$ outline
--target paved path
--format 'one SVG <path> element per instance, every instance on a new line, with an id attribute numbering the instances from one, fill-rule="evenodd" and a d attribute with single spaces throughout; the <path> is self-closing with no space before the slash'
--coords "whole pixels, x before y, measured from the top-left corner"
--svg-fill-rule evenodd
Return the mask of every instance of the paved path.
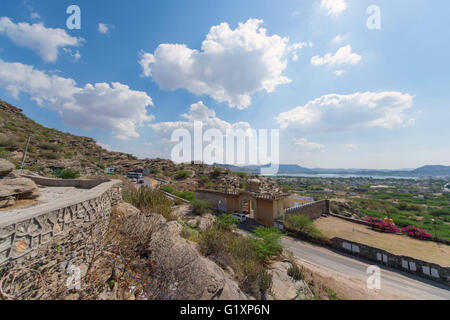
<path id="1" fill-rule="evenodd" d="M 282 242 L 286 249 L 292 252 L 296 258 L 319 267 L 325 268 L 331 271 L 353 277 L 357 277 L 363 279 L 365 284 L 367 277 L 366 271 L 368 266 L 374 263 L 367 262 L 335 252 L 329 249 L 317 246 L 289 237 L 283 237 Z M 450 287 L 431 281 L 417 277 L 389 268 L 381 268 L 381 289 L 409 299 L 429 299 L 450 300 Z"/>

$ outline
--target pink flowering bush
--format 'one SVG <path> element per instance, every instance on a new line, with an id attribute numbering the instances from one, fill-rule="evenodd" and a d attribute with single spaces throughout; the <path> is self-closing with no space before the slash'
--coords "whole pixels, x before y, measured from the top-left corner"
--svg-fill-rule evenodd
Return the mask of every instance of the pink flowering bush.
<path id="1" fill-rule="evenodd" d="M 367 220 L 366 218 L 366 222 L 368 222 L 372 228 L 380 230 L 385 232 L 392 233 L 396 233 L 400 232 L 400 228 L 399 230 L 394 224 L 391 224 L 387 223 L 382 219 L 370 217 Z"/>
<path id="2" fill-rule="evenodd" d="M 402 228 L 402 232 L 413 238 L 419 239 L 422 240 L 430 240 L 432 239 L 432 235 L 428 233 L 425 229 L 421 229 L 414 226 L 408 226 L 404 228 Z"/>

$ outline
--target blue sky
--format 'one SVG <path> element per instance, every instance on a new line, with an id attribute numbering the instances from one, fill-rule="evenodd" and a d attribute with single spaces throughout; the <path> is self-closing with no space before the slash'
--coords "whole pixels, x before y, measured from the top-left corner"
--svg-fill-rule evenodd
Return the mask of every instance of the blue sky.
<path id="1" fill-rule="evenodd" d="M 412 168 L 427 164 L 450 164 L 450 143 L 448 137 L 450 72 L 449 53 L 450 5 L 448 1 L 317 0 L 305 1 L 134 1 L 126 5 L 124 1 L 28 1 L 3 0 L 0 5 L 0 97 L 23 109 L 25 114 L 41 124 L 79 135 L 90 136 L 111 149 L 135 154 L 140 157 L 170 157 L 170 133 L 177 128 L 191 129 L 193 120 L 202 120 L 208 128 L 280 129 L 280 163 L 295 163 L 308 167 L 345 168 Z M 67 6 L 77 4 L 81 10 L 81 30 L 69 30 L 66 26 Z M 370 30 L 366 23 L 370 15 L 366 11 L 371 4 L 380 8 L 381 26 L 380 30 Z"/>

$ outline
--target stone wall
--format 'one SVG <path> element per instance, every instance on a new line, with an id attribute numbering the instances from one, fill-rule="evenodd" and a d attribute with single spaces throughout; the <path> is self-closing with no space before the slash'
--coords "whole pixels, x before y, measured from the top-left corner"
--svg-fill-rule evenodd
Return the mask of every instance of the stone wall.
<path id="1" fill-rule="evenodd" d="M 291 208 L 286 209 L 285 212 L 286 215 L 293 214 L 301 214 L 306 215 L 311 219 L 315 219 L 320 218 L 322 214 L 329 214 L 330 212 L 330 201 L 328 200 L 324 200 L 315 202 L 312 203 L 308 203 L 297 207 Z"/>
<path id="2" fill-rule="evenodd" d="M 106 179 L 55 179 L 38 176 L 28 175 L 21 175 L 24 177 L 32 180 L 38 185 L 56 187 L 73 187 L 86 189 L 90 189 L 95 187 L 103 183 L 110 181 Z"/>
<path id="3" fill-rule="evenodd" d="M 450 268 L 427 262 L 410 257 L 405 256 L 395 255 L 384 250 L 362 244 L 339 238 L 333 238 L 330 243 L 332 247 L 340 251 L 350 253 L 354 255 L 377 263 L 378 264 L 383 265 L 410 273 L 420 277 L 429 279 L 449 285 L 450 285 Z"/>
<path id="4" fill-rule="evenodd" d="M 120 180 L 113 180 L 101 184 L 94 188 L 78 199 L 71 199 L 67 202 L 59 201 L 53 206 L 42 207 L 33 211 L 32 207 L 24 213 L 19 215 L 0 219 L 0 268 L 9 267 L 16 264 L 25 264 L 32 263 L 37 258 L 52 263 L 57 252 L 51 252 L 48 256 L 46 251 L 49 245 L 58 245 L 60 252 L 74 253 L 78 242 L 85 240 L 86 232 L 93 226 L 100 229 L 107 225 L 112 207 L 121 197 Z M 69 240 L 71 236 L 75 236 L 78 240 Z"/>

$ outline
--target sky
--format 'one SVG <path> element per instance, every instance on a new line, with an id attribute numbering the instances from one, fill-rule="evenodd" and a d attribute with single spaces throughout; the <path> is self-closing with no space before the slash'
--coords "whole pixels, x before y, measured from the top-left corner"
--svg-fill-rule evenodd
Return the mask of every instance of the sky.
<path id="1" fill-rule="evenodd" d="M 142 158 L 171 158 L 176 143 L 170 140 L 175 129 L 185 129 L 193 133 L 195 122 L 202 121 L 204 133 L 209 128 L 223 133 L 232 129 L 253 132 L 260 130 L 279 130 L 279 162 L 313 168 L 360 168 L 389 169 L 412 168 L 433 164 L 450 165 L 450 140 L 447 132 L 450 115 L 450 68 L 449 57 L 450 2 L 443 0 L 369 0 L 293 0 L 273 1 L 259 0 L 131 1 L 2 0 L 0 6 L 0 98 L 21 108 L 27 116 L 46 126 L 79 135 L 92 137 L 109 150 L 127 152 Z M 78 5 L 79 11 L 68 10 L 71 5 Z M 246 164 L 256 164 L 249 155 Z"/>

